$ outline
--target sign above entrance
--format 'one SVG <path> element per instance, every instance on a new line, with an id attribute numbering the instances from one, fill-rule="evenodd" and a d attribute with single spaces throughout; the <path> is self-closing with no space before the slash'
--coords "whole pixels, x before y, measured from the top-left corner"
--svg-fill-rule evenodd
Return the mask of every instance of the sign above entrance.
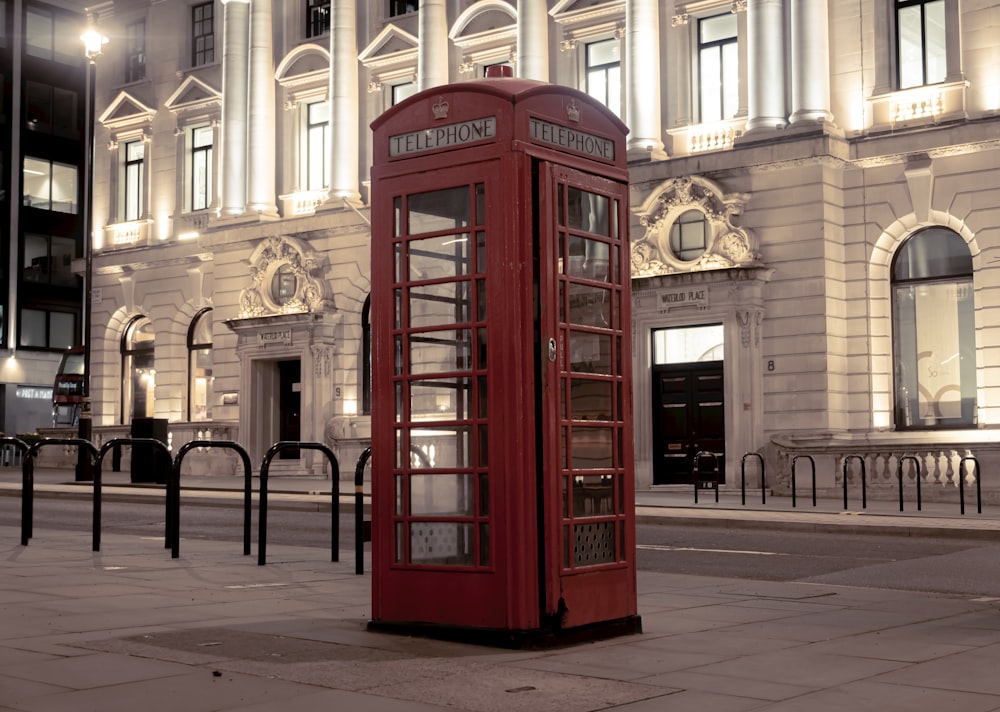
<path id="1" fill-rule="evenodd" d="M 259 332 L 257 335 L 257 342 L 259 347 L 264 347 L 275 344 L 292 345 L 293 341 L 291 328 L 278 330 Z"/>
<path id="2" fill-rule="evenodd" d="M 661 314 L 676 308 L 687 307 L 696 307 L 700 309 L 705 309 L 709 308 L 708 288 L 695 288 L 693 289 L 685 289 L 662 292 L 659 296 L 659 309 Z"/>
<path id="3" fill-rule="evenodd" d="M 393 136 L 389 136 L 389 157 L 397 157 L 427 151 L 469 144 L 496 138 L 497 121 L 495 115 L 471 120 Z"/>

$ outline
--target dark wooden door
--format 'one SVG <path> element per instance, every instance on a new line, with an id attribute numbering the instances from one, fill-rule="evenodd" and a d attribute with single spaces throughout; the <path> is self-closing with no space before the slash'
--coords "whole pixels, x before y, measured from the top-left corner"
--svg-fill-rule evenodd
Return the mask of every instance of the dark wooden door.
<path id="1" fill-rule="evenodd" d="M 715 461 L 710 457 L 701 458 L 699 464 L 703 474 L 717 462 L 720 470 L 720 482 L 725 482 L 725 456 L 723 362 L 716 361 L 705 363 L 656 366 L 653 370 L 653 436 L 654 458 L 653 484 L 692 484 L 695 458 L 699 452 L 715 453 Z"/>

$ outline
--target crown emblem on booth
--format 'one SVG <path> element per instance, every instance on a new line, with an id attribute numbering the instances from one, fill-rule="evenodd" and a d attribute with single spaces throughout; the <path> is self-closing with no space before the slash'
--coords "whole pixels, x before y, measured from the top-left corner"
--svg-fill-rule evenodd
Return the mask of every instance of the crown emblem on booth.
<path id="1" fill-rule="evenodd" d="M 449 103 L 442 98 L 444 97 L 438 97 L 436 103 L 432 105 L 431 109 L 435 119 L 442 119 L 447 117 L 449 110 Z"/>
<path id="2" fill-rule="evenodd" d="M 567 105 L 566 110 L 568 120 L 575 122 L 579 122 L 580 118 L 580 108 L 575 100 L 571 100 L 571 102 Z"/>

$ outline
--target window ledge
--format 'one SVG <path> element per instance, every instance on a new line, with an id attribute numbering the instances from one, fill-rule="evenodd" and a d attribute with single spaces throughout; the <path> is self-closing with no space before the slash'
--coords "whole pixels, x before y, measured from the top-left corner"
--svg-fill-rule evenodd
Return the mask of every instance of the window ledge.
<path id="1" fill-rule="evenodd" d="M 696 124 L 668 131 L 672 141 L 672 156 L 684 156 L 714 151 L 719 151 L 732 149 L 735 141 L 741 137 L 746 123 L 746 116 L 723 121 L 701 124 Z"/>
<path id="2" fill-rule="evenodd" d="M 110 224 L 104 227 L 104 236 L 102 251 L 109 251 L 147 246 L 149 242 L 151 220 L 147 219 Z"/>
<path id="3" fill-rule="evenodd" d="M 969 85 L 967 80 L 929 85 L 874 95 L 868 99 L 873 109 L 873 130 L 895 130 L 919 126 L 933 125 L 945 121 L 966 117 L 966 92 Z"/>

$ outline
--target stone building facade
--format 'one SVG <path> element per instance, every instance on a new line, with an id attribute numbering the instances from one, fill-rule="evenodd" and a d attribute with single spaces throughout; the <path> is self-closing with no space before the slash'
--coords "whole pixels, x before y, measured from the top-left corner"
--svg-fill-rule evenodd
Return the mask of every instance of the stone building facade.
<path id="1" fill-rule="evenodd" d="M 964 456 L 989 464 L 1000 415 L 1000 308 L 995 250 L 1000 239 L 1000 4 L 994 0 L 878 0 L 862 4 L 833 0 L 549 0 L 346 0 L 108 0 L 89 8 L 110 42 L 99 62 L 94 200 L 93 403 L 96 431 L 106 438 L 144 415 L 168 420 L 174 445 L 200 436 L 235 438 L 257 459 L 279 438 L 331 444 L 349 472 L 369 435 L 368 349 L 370 121 L 416 91 L 483 76 L 487 65 L 510 64 L 516 76 L 577 87 L 606 103 L 630 127 L 636 481 L 639 488 L 690 484 L 695 471 L 717 470 L 732 487 L 747 464 L 756 484 L 763 460 L 769 487 L 788 489 L 793 462 L 802 483 L 806 454 L 814 460 L 821 489 L 856 481 L 863 461 L 871 488 L 911 487 L 915 478 L 953 491 Z M 286 468 L 321 475 L 325 464 L 305 450 Z"/>

